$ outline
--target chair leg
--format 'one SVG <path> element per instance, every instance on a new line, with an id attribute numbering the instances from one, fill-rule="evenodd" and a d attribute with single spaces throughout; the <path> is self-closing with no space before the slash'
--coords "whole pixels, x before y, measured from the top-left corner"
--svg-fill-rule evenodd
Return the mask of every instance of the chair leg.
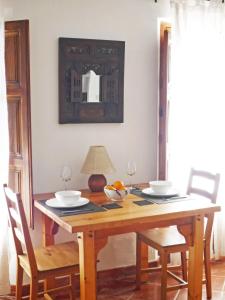
<path id="1" fill-rule="evenodd" d="M 183 281 L 184 279 L 187 283 L 188 278 L 187 280 L 187 262 L 186 255 L 186 251 L 182 252 L 181 253 L 181 257 L 182 271 Z"/>
<path id="2" fill-rule="evenodd" d="M 162 266 L 161 275 L 161 300 L 166 300 L 167 298 L 167 267 L 168 257 L 168 253 L 166 252 L 161 252 L 160 254 L 161 268 Z"/>
<path id="3" fill-rule="evenodd" d="M 48 294 L 44 294 L 44 300 L 53 300 L 53 298 Z"/>
<path id="4" fill-rule="evenodd" d="M 211 277 L 211 273 L 210 256 L 210 245 L 208 244 L 206 244 L 204 248 L 204 259 L 205 271 L 206 283 L 206 287 L 207 299 L 211 299 L 212 298 L 212 294 Z"/>
<path id="5" fill-rule="evenodd" d="M 37 277 L 31 277 L 30 286 L 30 300 L 37 300 L 38 298 L 38 281 Z"/>
<path id="6" fill-rule="evenodd" d="M 137 233 L 136 235 L 136 288 L 139 289 L 140 289 L 141 283 L 141 241 Z"/>
<path id="7" fill-rule="evenodd" d="M 17 260 L 17 271 L 16 286 L 16 298 L 17 300 L 21 300 L 22 298 L 23 281 L 23 269 Z"/>
<path id="8" fill-rule="evenodd" d="M 76 298 L 75 291 L 76 293 L 75 284 L 76 280 L 75 279 L 75 274 L 71 274 L 70 277 L 70 286 L 71 284 L 70 293 L 70 300 L 75 300 Z"/>

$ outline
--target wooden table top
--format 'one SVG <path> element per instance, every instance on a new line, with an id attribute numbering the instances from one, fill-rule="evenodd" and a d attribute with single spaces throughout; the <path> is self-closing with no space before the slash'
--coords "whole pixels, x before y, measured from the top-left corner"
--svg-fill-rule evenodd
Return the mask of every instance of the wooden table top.
<path id="1" fill-rule="evenodd" d="M 49 217 L 62 227 L 71 233 L 75 232 L 94 231 L 102 230 L 111 228 L 111 230 L 124 227 L 136 225 L 140 224 L 143 228 L 143 224 L 155 223 L 163 221 L 167 221 L 171 223 L 171 220 L 177 220 L 195 216 L 201 214 L 205 214 L 220 211 L 220 206 L 212 204 L 207 201 L 197 199 L 161 204 L 154 204 L 142 206 L 138 206 L 138 205 L 132 202 L 136 200 L 142 200 L 138 197 L 131 194 L 126 197 L 123 201 L 119 202 L 122 208 L 108 210 L 101 212 L 90 213 L 77 215 L 73 215 L 60 217 L 56 215 L 47 208 L 40 204 L 40 201 L 54 197 L 54 193 L 49 193 L 45 194 L 39 194 L 34 197 L 36 208 Z M 103 192 L 99 193 L 93 193 L 87 190 L 82 190 L 82 196 L 99 205 L 105 204 L 108 200 Z"/>

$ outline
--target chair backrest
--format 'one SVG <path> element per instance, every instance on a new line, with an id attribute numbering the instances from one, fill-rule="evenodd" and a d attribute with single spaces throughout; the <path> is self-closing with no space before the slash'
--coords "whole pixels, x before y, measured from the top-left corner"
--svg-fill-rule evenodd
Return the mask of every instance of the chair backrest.
<path id="1" fill-rule="evenodd" d="M 220 179 L 220 174 L 216 173 L 217 174 L 213 174 L 211 173 L 206 171 L 198 170 L 192 168 L 190 172 L 187 190 L 187 194 L 189 195 L 194 194 L 207 198 L 213 203 L 215 204 L 216 203 L 219 185 Z M 199 185 L 198 180 L 202 180 L 201 179 L 205 180 L 204 185 L 204 187 Z M 211 191 L 207 188 L 211 186 Z M 208 180 L 208 187 L 206 187 L 206 186 Z"/>
<path id="2" fill-rule="evenodd" d="M 14 241 L 17 255 L 21 255 L 26 254 L 29 260 L 30 268 L 32 274 L 37 274 L 37 266 L 33 248 L 28 227 L 24 209 L 22 201 L 20 194 L 14 192 L 4 184 L 4 189 L 6 202 L 8 210 L 8 215 L 10 224 L 12 231 Z"/>
<path id="3" fill-rule="evenodd" d="M 197 170 L 193 168 L 192 168 L 190 172 L 188 184 L 187 189 L 187 194 L 190 195 L 192 194 L 201 196 L 202 197 L 209 199 L 212 203 L 216 204 L 219 186 L 220 178 L 220 174 L 218 173 L 214 174 L 207 171 Z M 206 216 L 208 219 L 205 230 L 205 241 L 210 242 L 211 235 L 213 223 L 213 216 L 211 215 L 210 217 Z M 203 180 L 205 182 L 202 184 Z M 200 183 L 201 181 L 201 185 L 199 185 Z"/>

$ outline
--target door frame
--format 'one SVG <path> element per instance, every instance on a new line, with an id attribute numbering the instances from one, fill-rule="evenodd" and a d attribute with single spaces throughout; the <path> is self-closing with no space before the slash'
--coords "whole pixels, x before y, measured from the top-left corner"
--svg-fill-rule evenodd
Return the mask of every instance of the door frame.
<path id="1" fill-rule="evenodd" d="M 158 139 L 158 179 L 163 180 L 167 179 L 168 163 L 168 154 L 167 156 L 168 150 L 167 146 L 168 138 L 168 125 L 169 105 L 168 94 L 169 66 L 168 62 L 169 52 L 169 35 L 171 31 L 171 24 L 163 22 L 160 25 L 160 55 L 159 78 L 159 104 Z"/>

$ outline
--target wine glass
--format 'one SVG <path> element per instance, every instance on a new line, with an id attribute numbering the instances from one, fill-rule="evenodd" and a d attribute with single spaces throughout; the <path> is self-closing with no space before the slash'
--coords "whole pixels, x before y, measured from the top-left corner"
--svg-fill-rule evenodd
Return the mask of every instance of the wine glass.
<path id="1" fill-rule="evenodd" d="M 130 189 L 131 191 L 133 187 L 132 186 L 131 177 L 135 175 L 136 171 L 136 165 L 135 161 L 131 161 L 133 160 L 129 161 L 128 160 L 127 169 L 127 175 L 130 176 L 130 180 L 129 185 L 130 185 Z"/>
<path id="2" fill-rule="evenodd" d="M 62 171 L 61 169 L 61 174 L 60 178 L 61 176 L 63 183 L 64 181 L 64 189 L 67 190 L 68 186 L 68 182 L 71 181 L 72 177 L 72 170 L 70 166 L 63 166 Z"/>

